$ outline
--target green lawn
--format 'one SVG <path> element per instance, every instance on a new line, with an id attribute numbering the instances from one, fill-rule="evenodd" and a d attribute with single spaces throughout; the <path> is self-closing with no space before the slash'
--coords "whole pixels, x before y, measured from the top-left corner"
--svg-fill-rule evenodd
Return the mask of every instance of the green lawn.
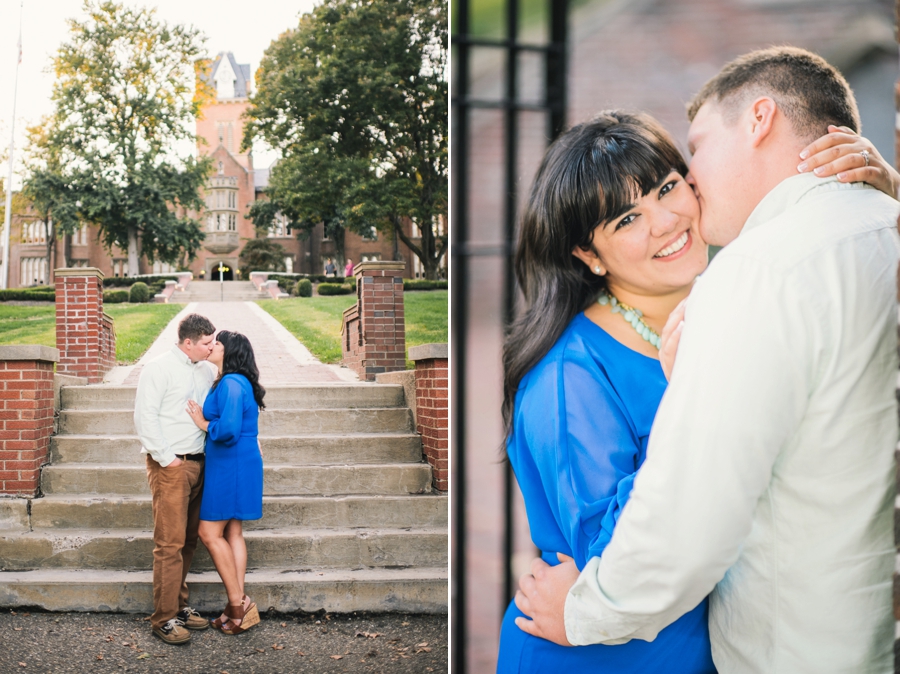
<path id="1" fill-rule="evenodd" d="M 334 296 L 260 301 L 259 305 L 281 323 L 323 363 L 338 363 L 341 359 L 341 328 L 343 311 L 355 303 L 355 295 Z M 404 294 L 404 307 L 406 323 L 406 348 L 422 344 L 447 342 L 448 332 L 448 291 L 410 291 Z"/>
<path id="2" fill-rule="evenodd" d="M 119 364 L 131 364 L 140 358 L 170 321 L 184 306 L 175 304 L 123 304 L 106 304 L 104 309 L 115 321 L 116 337 L 116 357 Z M 0 345 L 36 344 L 55 347 L 55 305 L 49 303 L 45 305 L 27 306 L 0 305 Z"/>

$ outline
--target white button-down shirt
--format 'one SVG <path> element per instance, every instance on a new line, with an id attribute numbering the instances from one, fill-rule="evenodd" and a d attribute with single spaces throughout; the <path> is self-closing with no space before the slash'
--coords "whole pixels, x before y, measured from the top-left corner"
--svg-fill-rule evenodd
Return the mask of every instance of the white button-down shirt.
<path id="1" fill-rule="evenodd" d="M 710 627 L 714 660 L 720 672 L 769 674 L 893 672 L 892 572 L 894 565 L 895 446 L 898 438 L 896 273 L 900 247 L 897 202 L 863 184 L 846 185 L 806 174 L 784 180 L 756 207 L 739 237 L 716 257 L 690 296 L 676 367 L 651 432 L 647 459 L 636 478 L 633 492 L 602 559 L 591 560 L 566 599 L 566 632 L 572 644 L 619 643 L 635 638 L 650 640 L 665 626 L 698 604 L 711 590 Z"/>
<path id="2" fill-rule="evenodd" d="M 211 364 L 205 361 L 192 363 L 189 357 L 174 345 L 171 350 L 149 361 L 142 369 L 137 389 L 134 416 L 134 424 L 142 446 L 142 453 L 148 454 L 163 467 L 167 466 L 175 459 L 175 455 L 203 453 L 206 433 L 198 428 L 186 411 L 188 400 L 193 400 L 202 406 L 214 380 L 215 370 Z"/>

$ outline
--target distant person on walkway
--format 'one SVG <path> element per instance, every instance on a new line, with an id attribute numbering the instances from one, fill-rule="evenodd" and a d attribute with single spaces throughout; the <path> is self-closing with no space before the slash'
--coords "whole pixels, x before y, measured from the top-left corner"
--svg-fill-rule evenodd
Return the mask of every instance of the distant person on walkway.
<path id="1" fill-rule="evenodd" d="M 210 554 L 225 587 L 229 603 L 222 615 L 212 622 L 213 626 L 230 635 L 240 634 L 259 622 L 258 606 L 245 594 L 244 584 L 247 562 L 247 553 L 242 531 L 242 521 L 262 518 L 263 465 L 258 439 L 258 419 L 260 410 L 264 409 L 265 389 L 259 384 L 259 374 L 252 347 L 246 336 L 235 332 L 222 331 L 216 336 L 209 362 L 218 367 L 218 375 L 203 406 L 192 400 L 188 400 L 188 412 L 199 429 L 207 433 L 205 484 L 200 511 L 199 535 Z"/>
<path id="2" fill-rule="evenodd" d="M 336 274 L 336 267 L 332 259 L 328 258 L 326 262 L 325 269 L 325 273 L 326 277 L 334 277 Z"/>
<path id="3" fill-rule="evenodd" d="M 190 641 L 189 629 L 199 630 L 208 628 L 208 622 L 187 604 L 189 593 L 185 580 L 197 545 L 200 505 L 203 484 L 204 434 L 184 412 L 187 401 L 204 404 L 214 378 L 214 370 L 206 362 L 212 350 L 214 327 L 208 319 L 197 314 L 189 314 L 178 326 L 178 343 L 167 352 L 148 362 L 141 372 L 135 402 L 134 423 L 146 460 L 154 523 L 153 580 L 154 611 L 151 617 L 152 632 L 167 643 L 178 644 Z"/>
<path id="4" fill-rule="evenodd" d="M 344 273 L 345 278 L 349 278 L 353 276 L 353 272 L 354 266 L 350 258 L 347 258 Z"/>

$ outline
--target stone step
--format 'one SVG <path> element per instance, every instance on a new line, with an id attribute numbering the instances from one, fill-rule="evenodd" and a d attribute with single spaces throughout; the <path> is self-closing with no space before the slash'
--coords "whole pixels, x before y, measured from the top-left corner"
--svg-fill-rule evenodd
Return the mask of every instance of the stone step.
<path id="1" fill-rule="evenodd" d="M 434 567 L 447 565 L 447 529 L 424 528 L 413 531 L 401 529 L 279 528 L 245 532 L 249 568 L 291 568 L 296 570 L 373 568 L 378 567 L 394 568 L 411 566 Z M 3 571 L 22 571 L 39 567 L 43 569 L 57 568 L 126 570 L 139 571 L 152 568 L 153 550 L 152 530 L 120 529 L 38 529 L 28 532 L 0 532 L 0 556 Z M 199 544 L 191 568 L 197 571 L 215 570 L 205 546 Z"/>
<path id="2" fill-rule="evenodd" d="M 329 409 L 287 410 L 271 409 L 260 413 L 259 428 L 260 435 L 270 435 L 340 433 L 394 433 L 412 430 L 412 416 L 407 408 L 371 408 L 367 409 Z M 133 412 L 129 410 L 70 410 L 60 411 L 57 430 L 61 434 L 102 435 L 134 435 Z"/>
<path id="3" fill-rule="evenodd" d="M 387 612 L 446 613 L 449 602 L 448 572 L 446 566 L 435 568 L 332 570 L 299 571 L 290 568 L 249 571 L 246 577 L 246 590 L 262 611 L 271 607 L 283 612 L 324 610 L 345 613 L 356 611 Z M 36 607 L 51 611 L 152 613 L 152 573 L 148 571 L 135 572 L 102 570 L 42 569 L 22 572 L 0 572 L 0 598 L 4 607 Z M 221 611 L 226 597 L 220 579 L 215 571 L 188 575 L 192 606 L 206 614 Z"/>
<path id="4" fill-rule="evenodd" d="M 306 385 L 267 387 L 265 401 L 267 408 L 280 410 L 300 409 L 381 408 L 405 406 L 402 386 L 377 384 L 335 383 L 327 386 L 317 385 Z M 93 386 L 64 386 L 61 391 L 61 407 L 65 410 L 71 409 L 84 410 L 133 410 L 136 391 L 134 386 Z"/>
<path id="5" fill-rule="evenodd" d="M 297 466 L 281 464 L 268 464 L 264 466 L 264 495 L 342 495 L 365 494 L 397 495 L 429 493 L 431 489 L 431 467 L 426 463 L 339 466 Z M 45 466 L 41 473 L 41 487 L 44 494 L 114 494 L 129 495 L 149 493 L 145 467 L 140 465 L 66 464 Z"/>
<path id="6" fill-rule="evenodd" d="M 421 437 L 412 433 L 398 434 L 379 434 L 361 433 L 343 435 L 261 436 L 259 440 L 265 461 L 278 464 L 287 463 L 298 465 L 326 465 L 418 462 L 422 460 Z M 91 463 L 120 464 L 144 464 L 146 456 L 140 453 L 141 444 L 136 435 L 59 435 L 51 438 L 51 463 L 56 464 Z"/>
<path id="7" fill-rule="evenodd" d="M 313 528 L 337 527 L 342 528 L 385 528 L 446 527 L 448 523 L 448 496 L 435 494 L 408 496 L 349 496 L 328 498 L 307 496 L 266 496 L 263 500 L 263 519 L 244 523 L 244 530 L 267 529 L 302 526 Z M 35 529 L 124 528 L 151 530 L 153 525 L 150 496 L 91 496 L 52 494 L 31 501 L 30 526 Z M 24 512 L 1 523 L 5 529 L 28 528 L 28 514 Z"/>

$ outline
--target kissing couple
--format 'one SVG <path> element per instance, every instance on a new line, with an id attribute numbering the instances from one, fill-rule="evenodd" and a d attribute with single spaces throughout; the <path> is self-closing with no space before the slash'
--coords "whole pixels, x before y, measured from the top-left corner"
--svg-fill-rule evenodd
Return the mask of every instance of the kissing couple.
<path id="1" fill-rule="evenodd" d="M 542 554 L 523 578 L 502 626 L 498 672 L 571 671 L 644 674 L 893 672 L 892 582 L 894 546 L 897 345 L 898 175 L 862 136 L 856 103 L 846 80 L 823 59 L 805 50 L 783 47 L 752 52 L 732 61 L 689 103 L 688 166 L 661 125 L 646 115 L 609 111 L 566 132 L 549 148 L 536 177 L 520 230 L 515 270 L 528 305 L 510 330 L 504 349 L 504 407 L 508 454 L 524 496 L 532 537 Z M 708 268 L 707 244 L 725 246 Z"/>

